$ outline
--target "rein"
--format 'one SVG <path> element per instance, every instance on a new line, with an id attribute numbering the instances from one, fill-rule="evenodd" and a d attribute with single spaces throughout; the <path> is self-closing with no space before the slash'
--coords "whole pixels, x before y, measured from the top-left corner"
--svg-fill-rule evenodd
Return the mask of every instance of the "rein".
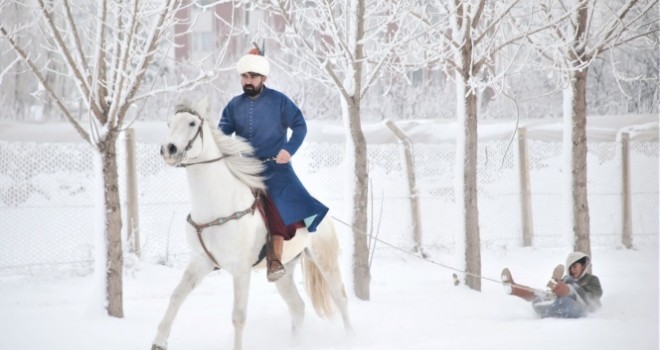
<path id="1" fill-rule="evenodd" d="M 219 161 L 225 158 L 227 156 L 223 155 L 222 156 L 215 158 L 203 161 L 196 162 L 190 163 L 181 163 L 175 166 L 178 167 L 184 168 L 186 167 L 194 165 L 203 164 L 213 163 L 214 162 Z"/>
<path id="2" fill-rule="evenodd" d="M 181 163 L 175 166 L 178 167 L 184 168 L 192 165 L 205 164 L 211 163 L 222 160 L 223 159 L 230 156 L 226 155 L 222 155 L 222 156 L 207 160 L 203 161 L 196 162 L 190 163 Z M 272 157 L 261 160 L 262 164 L 270 161 L 275 161 L 276 157 Z"/>
<path id="3" fill-rule="evenodd" d="M 205 244 L 201 235 L 202 231 L 206 228 L 214 226 L 220 226 L 231 220 L 237 220 L 248 214 L 254 214 L 254 212 L 258 206 L 258 201 L 259 203 L 261 192 L 256 192 L 254 201 L 250 207 L 244 210 L 236 212 L 228 216 L 224 217 L 220 217 L 210 222 L 202 224 L 198 224 L 192 220 L 191 213 L 187 217 L 187 222 L 196 230 L 197 236 L 201 245 L 203 249 L 207 255 L 217 267 L 221 267 L 218 262 L 208 249 Z"/>

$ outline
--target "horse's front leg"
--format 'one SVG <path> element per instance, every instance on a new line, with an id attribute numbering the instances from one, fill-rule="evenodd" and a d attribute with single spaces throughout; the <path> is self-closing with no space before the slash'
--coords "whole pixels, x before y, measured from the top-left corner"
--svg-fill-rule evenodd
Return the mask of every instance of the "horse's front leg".
<path id="1" fill-rule="evenodd" d="M 243 331 L 245 326 L 250 282 L 250 270 L 248 269 L 242 273 L 238 273 L 233 276 L 234 292 L 234 302 L 232 316 L 232 320 L 234 327 L 234 350 L 242 350 Z"/>
<path id="2" fill-rule="evenodd" d="M 163 350 L 167 348 L 167 340 L 170 334 L 172 324 L 182 304 L 191 291 L 200 283 L 203 278 L 213 271 L 213 265 L 207 257 L 201 256 L 192 257 L 185 271 L 181 280 L 178 285 L 174 290 L 171 296 L 170 303 L 164 316 L 158 327 L 158 332 L 152 344 L 152 350 Z"/>

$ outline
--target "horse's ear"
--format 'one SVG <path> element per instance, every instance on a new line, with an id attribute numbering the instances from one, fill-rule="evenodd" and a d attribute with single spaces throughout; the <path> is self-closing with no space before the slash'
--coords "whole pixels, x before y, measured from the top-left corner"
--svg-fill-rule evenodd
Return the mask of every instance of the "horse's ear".
<path id="1" fill-rule="evenodd" d="M 209 107 L 209 105 L 208 96 L 206 96 L 200 100 L 196 103 L 196 107 L 195 109 L 204 116 L 208 116 L 210 112 Z"/>

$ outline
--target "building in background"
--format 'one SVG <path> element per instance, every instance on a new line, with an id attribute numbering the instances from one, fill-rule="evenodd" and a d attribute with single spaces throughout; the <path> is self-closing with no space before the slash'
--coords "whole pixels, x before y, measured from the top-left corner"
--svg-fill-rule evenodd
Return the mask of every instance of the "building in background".
<path id="1" fill-rule="evenodd" d="M 188 0 L 189 6 L 184 6 L 177 14 L 180 23 L 175 26 L 175 62 L 208 60 L 212 61 L 226 49 L 226 59 L 232 61 L 249 51 L 255 36 L 262 24 L 267 23 L 278 30 L 285 30 L 283 21 L 257 8 L 247 9 L 243 6 L 236 6 L 232 3 L 213 4 L 218 0 L 200 0 L 192 1 Z M 270 52 L 277 49 L 270 45 L 266 48 Z"/>

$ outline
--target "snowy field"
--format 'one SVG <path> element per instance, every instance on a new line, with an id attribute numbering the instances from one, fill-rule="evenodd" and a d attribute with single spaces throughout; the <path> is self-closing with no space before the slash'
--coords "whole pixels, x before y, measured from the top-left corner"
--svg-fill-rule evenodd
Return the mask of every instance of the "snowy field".
<path id="1" fill-rule="evenodd" d="M 565 350 L 580 349 L 619 350 L 623 349 L 654 350 L 659 348 L 658 321 L 658 246 L 649 246 L 636 249 L 594 248 L 594 274 L 599 276 L 604 289 L 603 308 L 586 318 L 574 320 L 538 319 L 527 302 L 504 294 L 502 286 L 487 279 L 482 280 L 482 293 L 475 292 L 463 286 L 455 287 L 451 279 L 452 271 L 438 264 L 451 266 L 452 256 L 431 252 L 434 264 L 401 253 L 382 250 L 374 259 L 370 302 L 360 301 L 352 295 L 347 270 L 343 279 L 349 288 L 350 311 L 354 324 L 354 332 L 351 336 L 344 331 L 339 317 L 331 321 L 319 319 L 313 311 L 306 295 L 307 310 L 302 336 L 296 341 L 290 336 L 288 311 L 272 285 L 266 283 L 264 270 L 253 272 L 244 349 L 350 349 L 359 350 L 414 349 L 506 349 Z M 0 349 L 15 350 L 67 349 L 124 350 L 148 350 L 171 293 L 183 269 L 141 264 L 127 270 L 125 281 L 125 319 L 110 318 L 91 311 L 92 276 L 57 276 L 3 277 L 0 281 Z M 188 298 L 175 322 L 169 345 L 170 350 L 230 349 L 232 345 L 231 305 L 232 293 L 229 275 L 220 271 L 209 276 Z M 507 250 L 490 248 L 482 252 L 484 278 L 497 279 L 503 266 L 510 267 L 516 280 L 534 286 L 544 286 L 556 263 L 563 263 L 566 252 L 552 249 L 516 248 Z M 350 259 L 345 249 L 341 258 L 345 271 Z"/>
<path id="2" fill-rule="evenodd" d="M 604 289 L 603 308 L 586 318 L 577 320 L 539 319 L 527 302 L 504 294 L 503 287 L 497 282 L 502 267 L 509 266 L 516 281 L 535 287 L 544 287 L 556 263 L 563 263 L 568 251 L 557 248 L 503 248 L 507 246 L 484 242 L 482 252 L 482 292 L 475 292 L 463 286 L 455 287 L 452 282 L 452 271 L 444 266 L 455 266 L 456 257 L 444 250 L 430 251 L 433 263 L 380 246 L 373 262 L 370 302 L 360 301 L 353 296 L 350 272 L 351 239 L 349 234 L 342 233 L 341 240 L 344 247 L 341 260 L 350 301 L 349 306 L 354 325 L 354 334 L 346 334 L 339 319 L 321 320 L 315 314 L 299 282 L 299 288 L 308 305 L 302 334 L 296 341 L 291 337 L 289 314 L 273 285 L 267 284 L 263 270 L 254 272 L 245 333 L 245 349 L 406 350 L 466 349 L 602 350 L 659 350 L 659 271 L 657 238 L 643 241 L 635 250 L 620 249 L 610 245 L 598 245 L 593 248 L 594 273 L 599 276 Z M 170 267 L 128 261 L 124 280 L 124 319 L 105 317 L 93 300 L 96 285 L 91 275 L 51 274 L 0 277 L 0 350 L 148 350 L 172 291 L 182 275 L 182 266 Z M 169 344 L 169 350 L 196 350 L 231 349 L 233 340 L 233 328 L 231 323 L 232 289 L 230 275 L 221 271 L 212 274 L 195 290 L 184 304 L 174 324 Z M 56 142 L 76 140 L 76 136 L 67 136 L 51 127 L 31 128 L 42 134 L 27 136 L 11 125 L 4 124 L 0 129 L 0 140 L 15 138 Z M 137 137 L 161 139 L 163 123 Z M 311 139 L 323 139 L 336 134 L 327 126 Z M 52 223 L 44 223 L 30 232 L 53 229 Z"/>

